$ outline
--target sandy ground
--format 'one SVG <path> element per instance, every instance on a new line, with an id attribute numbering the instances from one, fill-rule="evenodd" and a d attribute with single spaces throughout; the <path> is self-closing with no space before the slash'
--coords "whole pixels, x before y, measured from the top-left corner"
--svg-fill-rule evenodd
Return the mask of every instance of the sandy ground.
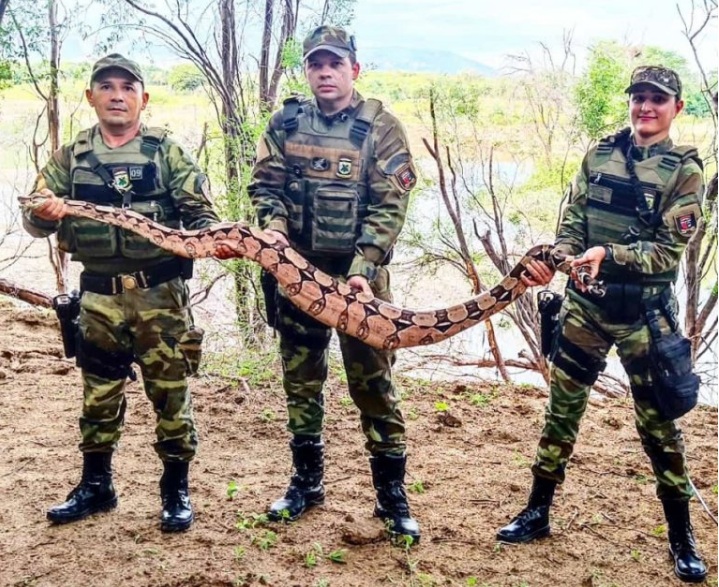
<path id="1" fill-rule="evenodd" d="M 138 382 L 128 385 L 129 406 L 124 436 L 114 462 L 120 503 L 116 511 L 63 527 L 52 527 L 45 521 L 45 509 L 63 499 L 79 477 L 77 420 L 81 400 L 78 371 L 63 357 L 55 319 L 48 313 L 0 296 L 0 561 L 0 585 L 49 586 L 112 585 L 194 587 L 248 585 L 301 586 L 440 585 L 530 587 L 581 586 L 645 587 L 682 584 L 672 576 L 660 504 L 655 498 L 652 471 L 637 439 L 629 400 L 591 401 L 565 485 L 559 490 L 553 513 L 553 535 L 536 543 L 517 547 L 498 545 L 493 533 L 523 506 L 530 481 L 529 468 L 541 426 L 545 392 L 528 386 L 508 386 L 494 382 L 446 383 L 400 378 L 409 437 L 408 483 L 413 511 L 423 529 L 422 543 L 408 552 L 385 541 L 380 522 L 372 517 L 373 491 L 357 413 L 334 369 L 327 391 L 327 503 L 292 525 L 265 524 L 257 517 L 283 490 L 290 470 L 284 419 L 284 404 L 274 364 L 241 380 L 199 376 L 192 385 L 202 445 L 191 471 L 191 488 L 198 519 L 189 532 L 179 535 L 163 535 L 158 528 L 160 463 L 153 452 L 153 414 Z M 717 409 L 700 407 L 683 421 L 693 480 L 715 517 L 717 510 Z M 717 526 L 696 500 L 690 505 L 698 541 L 710 569 L 709 585 L 717 585 Z M 446 403 L 451 418 L 437 408 Z"/>

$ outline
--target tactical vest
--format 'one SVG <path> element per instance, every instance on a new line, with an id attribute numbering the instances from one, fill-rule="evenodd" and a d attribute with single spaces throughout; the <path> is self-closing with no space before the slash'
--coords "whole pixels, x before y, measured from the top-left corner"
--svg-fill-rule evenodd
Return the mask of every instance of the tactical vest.
<path id="1" fill-rule="evenodd" d="M 371 153 L 371 126 L 383 106 L 378 100 L 370 99 L 364 101 L 353 116 L 340 113 L 329 124 L 309 101 L 294 97 L 285 101 L 282 113 L 282 125 L 285 132 L 284 153 L 287 172 L 284 194 L 288 215 L 289 240 L 301 251 L 336 256 L 352 254 L 364 220 L 368 213 L 369 193 L 366 170 Z"/>
<path id="2" fill-rule="evenodd" d="M 124 206 L 171 228 L 180 228 L 180 218 L 164 182 L 159 148 L 167 132 L 161 128 L 148 128 L 143 135 L 120 147 L 112 149 L 105 146 L 97 130 L 94 142 L 92 129 L 81 130 L 73 144 L 70 169 L 71 185 L 70 198 L 103 205 Z M 58 234 L 58 245 L 60 249 L 73 254 L 73 259 L 81 262 L 123 258 L 137 260 L 151 260 L 172 255 L 131 232 L 86 218 L 67 217 L 61 224 Z"/>
<path id="3" fill-rule="evenodd" d="M 696 149 L 690 146 L 676 146 L 669 151 L 635 163 L 635 170 L 647 203 L 645 219 L 641 221 L 636 190 L 626 166 L 626 143 L 628 137 L 626 132 L 601 140 L 589 162 L 590 175 L 588 179 L 586 212 L 587 216 L 587 248 L 609 244 L 628 244 L 639 240 L 652 241 L 656 239 L 656 229 L 662 224 L 661 216 L 676 185 L 677 178 L 682 166 L 688 159 L 698 157 Z M 603 263 L 598 277 L 608 282 L 627 281 L 627 272 L 621 266 L 611 263 Z M 676 269 L 660 274 L 635 276 L 643 284 L 659 284 L 673 282 L 676 278 Z M 628 231 L 634 234 L 628 238 Z"/>

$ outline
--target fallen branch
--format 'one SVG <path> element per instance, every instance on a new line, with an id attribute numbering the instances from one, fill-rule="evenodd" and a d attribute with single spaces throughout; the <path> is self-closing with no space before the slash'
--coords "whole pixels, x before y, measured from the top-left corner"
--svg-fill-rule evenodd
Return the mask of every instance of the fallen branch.
<path id="1" fill-rule="evenodd" d="M 0 277 L 0 292 L 10 296 L 21 300 L 36 306 L 51 308 L 52 306 L 52 297 L 42 292 L 28 288 L 22 287 Z"/>

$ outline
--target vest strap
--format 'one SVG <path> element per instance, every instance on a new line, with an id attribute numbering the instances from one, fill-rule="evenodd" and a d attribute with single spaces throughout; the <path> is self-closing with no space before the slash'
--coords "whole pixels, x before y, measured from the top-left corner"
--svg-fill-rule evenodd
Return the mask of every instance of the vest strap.
<path id="1" fill-rule="evenodd" d="M 282 120 L 282 126 L 285 133 L 289 135 L 295 132 L 299 126 L 298 116 L 300 108 L 300 99 L 296 96 L 292 96 L 283 101 Z"/>
<path id="2" fill-rule="evenodd" d="M 359 147 L 361 147 L 369 134 L 374 120 L 382 108 L 382 102 L 371 98 L 364 101 L 357 116 L 353 122 L 350 132 L 350 140 Z"/>
<path id="3" fill-rule="evenodd" d="M 167 130 L 161 127 L 149 127 L 142 138 L 140 150 L 142 154 L 153 160 L 162 142 L 167 134 Z"/>

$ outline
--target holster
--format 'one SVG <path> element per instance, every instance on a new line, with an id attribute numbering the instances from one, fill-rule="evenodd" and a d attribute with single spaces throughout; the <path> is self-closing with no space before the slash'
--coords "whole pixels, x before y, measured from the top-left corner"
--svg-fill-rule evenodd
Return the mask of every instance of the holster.
<path id="1" fill-rule="evenodd" d="M 72 358 L 77 355 L 77 340 L 79 329 L 78 323 L 79 319 L 81 293 L 74 289 L 70 294 L 60 294 L 53 299 L 53 306 L 59 321 L 65 357 Z"/>
<path id="2" fill-rule="evenodd" d="M 277 314 L 277 306 L 278 284 L 276 278 L 269 272 L 263 269 L 260 276 L 260 283 L 265 303 L 267 324 L 272 328 L 276 328 Z"/>
<path id="3" fill-rule="evenodd" d="M 691 342 L 677 331 L 675 318 L 668 302 L 669 287 L 654 303 L 647 303 L 646 316 L 651 336 L 649 358 L 653 383 L 649 399 L 661 416 L 667 420 L 674 420 L 684 415 L 696 406 L 701 379 L 693 372 L 691 352 Z M 667 335 L 662 335 L 656 309 L 664 313 L 672 326 L 673 332 Z"/>
<path id="4" fill-rule="evenodd" d="M 538 293 L 537 299 L 538 309 L 540 316 L 540 331 L 541 351 L 544 357 L 551 361 L 556 351 L 557 346 L 556 343 L 560 331 L 559 314 L 564 298 L 560 295 L 550 290 L 543 290 Z"/>

